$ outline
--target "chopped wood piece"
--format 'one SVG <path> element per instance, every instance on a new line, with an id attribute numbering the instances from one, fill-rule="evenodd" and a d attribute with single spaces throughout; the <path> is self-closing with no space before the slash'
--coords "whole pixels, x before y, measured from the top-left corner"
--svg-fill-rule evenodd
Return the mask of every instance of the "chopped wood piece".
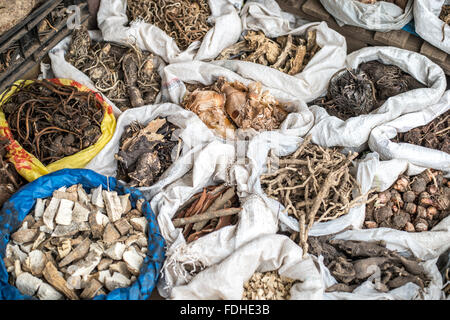
<path id="1" fill-rule="evenodd" d="M 68 298 L 72 300 L 79 300 L 79 299 L 75 292 L 67 287 L 67 284 L 63 277 L 59 274 L 57 269 L 56 268 L 51 262 L 47 262 L 46 266 L 43 271 L 43 274 L 47 282 L 51 285 L 57 290 L 62 293 Z"/>

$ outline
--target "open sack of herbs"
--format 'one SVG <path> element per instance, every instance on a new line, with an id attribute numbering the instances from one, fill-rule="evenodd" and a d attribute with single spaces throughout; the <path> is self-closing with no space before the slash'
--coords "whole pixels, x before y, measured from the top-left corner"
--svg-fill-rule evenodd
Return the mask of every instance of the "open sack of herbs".
<path id="1" fill-rule="evenodd" d="M 324 298 L 339 299 L 439 299 L 441 295 L 440 291 L 442 280 L 436 266 L 436 259 L 427 261 L 419 259 L 409 252 L 399 252 L 395 250 L 387 249 L 385 241 L 363 241 L 335 238 L 333 234 L 328 236 L 308 237 L 309 253 L 318 258 L 322 276 L 325 284 L 325 291 Z"/>
<path id="2" fill-rule="evenodd" d="M 91 299 L 97 295 L 106 294 L 118 288 L 129 287 L 138 277 L 146 255 L 148 242 L 148 222 L 142 210 L 143 201 L 139 201 L 133 210 L 128 194 L 118 195 L 116 191 L 102 190 L 102 186 L 93 189 L 88 194 L 80 184 L 67 187 L 63 187 L 53 192 L 53 196 L 46 199 L 38 199 L 32 212 L 26 216 L 18 230 L 11 234 L 11 241 L 7 244 L 4 262 L 8 272 L 10 284 L 17 287 L 22 294 L 32 296 L 42 300 L 53 300 L 68 299 L 72 300 Z"/>
<path id="3" fill-rule="evenodd" d="M 267 165 L 268 171 L 260 176 L 261 187 L 266 196 L 277 201 L 281 206 L 281 210 L 297 223 L 296 230 L 287 229 L 287 234 L 302 247 L 305 256 L 308 252 L 308 235 L 313 227 L 322 223 L 328 223 L 327 227 L 319 232 L 328 234 L 338 232 L 355 222 L 350 219 L 344 223 L 333 226 L 333 222 L 348 215 L 353 208 L 361 208 L 367 201 L 368 192 L 363 193 L 361 184 L 353 169 L 353 161 L 359 154 L 350 152 L 346 155 L 341 152 L 341 148 L 324 148 L 311 142 L 311 136 L 307 136 L 298 149 L 289 155 L 280 157 L 276 167 L 272 168 L 270 157 Z M 356 210 L 353 216 L 360 211 Z"/>
<path id="4" fill-rule="evenodd" d="M 180 1 L 168 0 L 111 0 L 107 2 L 101 2 L 97 16 L 99 27 L 106 40 L 124 44 L 131 38 L 135 39 L 141 49 L 149 50 L 159 56 L 167 63 L 174 63 L 183 61 L 202 60 L 212 59 L 218 55 L 222 49 L 236 42 L 242 30 L 239 12 L 240 0 L 236 3 L 225 0 L 184 0 Z"/>
<path id="5" fill-rule="evenodd" d="M 374 60 L 365 63 L 361 63 L 356 70 L 345 69 L 338 72 L 331 78 L 327 94 L 311 103 L 325 108 L 330 115 L 335 116 L 344 121 L 350 118 L 372 113 L 382 106 L 385 102 L 389 98 L 408 91 L 420 88 L 426 88 L 426 86 L 407 73 L 402 70 L 397 66 L 393 65 L 388 65 L 378 61 Z"/>
<path id="6" fill-rule="evenodd" d="M 197 114 L 202 121 L 211 129 L 212 129 L 222 138 L 235 137 L 236 131 L 240 129 L 254 132 L 280 129 L 284 120 L 288 117 L 288 114 L 294 111 L 296 107 L 289 103 L 285 103 L 278 100 L 267 90 L 263 90 L 261 83 L 255 82 L 246 85 L 239 81 L 227 81 L 225 77 L 219 77 L 212 85 L 192 84 L 186 84 L 186 92 L 181 104 L 184 108 Z"/>
<path id="7" fill-rule="evenodd" d="M 414 52 L 394 47 L 367 47 L 354 52 L 347 56 L 347 68 L 338 72 L 332 77 L 326 94 L 309 104 L 309 109 L 314 116 L 314 124 L 308 133 L 313 136 L 312 141 L 323 146 L 342 146 L 359 152 L 365 149 L 373 129 L 395 120 L 409 113 L 417 113 L 417 117 L 423 116 L 421 112 L 439 102 L 446 89 L 446 79 L 442 68 L 424 56 Z"/>
<path id="8" fill-rule="evenodd" d="M 411 232 L 422 232 L 431 230 L 443 220 L 448 218 L 450 211 L 450 182 L 446 179 L 441 171 L 427 169 L 420 174 L 414 176 L 400 175 L 393 185 L 383 192 L 375 193 L 376 199 L 372 202 L 367 204 L 364 228 L 389 228 Z"/>
<path id="9" fill-rule="evenodd" d="M 383 160 L 398 159 L 406 159 L 410 164 L 410 168 L 417 167 L 417 173 L 426 168 L 441 170 L 446 176 L 450 171 L 450 92 L 448 89 L 437 103 L 419 111 L 406 114 L 389 122 L 376 127 L 371 131 L 368 143 L 369 148 L 373 151 L 378 153 Z"/>
<path id="10" fill-rule="evenodd" d="M 345 38 L 337 32 L 329 27 L 325 21 L 317 22 L 308 22 L 282 10 L 275 0 L 265 0 L 263 1 L 246 1 L 240 13 L 244 32 L 238 42 L 223 50 L 213 63 L 233 71 L 245 78 L 260 82 L 266 87 L 279 90 L 301 99 L 306 102 L 314 100 L 325 92 L 327 87 L 327 80 L 337 71 L 344 67 L 347 54 Z"/>
<path id="11" fill-rule="evenodd" d="M 321 48 L 316 42 L 316 30 L 307 30 L 305 36 L 294 36 L 290 34 L 272 39 L 268 37 L 261 31 L 248 30 L 241 41 L 223 50 L 215 60 L 238 60 L 256 63 L 276 69 L 289 75 L 295 75 L 301 72 L 312 58 Z"/>
<path id="12" fill-rule="evenodd" d="M 318 300 L 322 298 L 323 292 L 323 283 L 319 271 L 311 257 L 303 258 L 301 248 L 286 236 L 272 233 L 266 233 L 245 242 L 228 255 L 216 263 L 197 274 L 189 283 L 179 285 L 173 288 L 170 299 L 190 299 L 207 300 L 211 299 L 240 300 Z"/>
<path id="13" fill-rule="evenodd" d="M 93 91 L 80 91 L 74 86 L 59 84 L 45 80 L 39 80 L 28 84 L 22 82 L 14 93 L 10 95 L 2 107 L 5 117 L 14 139 L 28 152 L 37 158 L 42 164 L 47 165 L 74 154 L 95 144 L 102 134 L 101 125 L 104 115 L 104 109 Z"/>
<path id="14" fill-rule="evenodd" d="M 401 29 L 411 21 L 413 17 L 413 0 L 319 0 L 325 9 L 334 17 L 339 26 L 348 25 L 359 27 L 369 30 L 381 32 L 386 32 Z"/>
<path id="15" fill-rule="evenodd" d="M 65 55 L 66 61 L 88 76 L 96 89 L 103 94 L 122 111 L 132 108 L 157 103 L 160 99 L 161 78 L 159 74 L 159 70 L 163 64 L 160 58 L 149 52 L 140 50 L 136 45 L 130 42 L 128 47 L 115 44 L 111 42 L 97 41 L 93 40 L 85 26 L 79 28 L 74 30 L 68 49 Z"/>

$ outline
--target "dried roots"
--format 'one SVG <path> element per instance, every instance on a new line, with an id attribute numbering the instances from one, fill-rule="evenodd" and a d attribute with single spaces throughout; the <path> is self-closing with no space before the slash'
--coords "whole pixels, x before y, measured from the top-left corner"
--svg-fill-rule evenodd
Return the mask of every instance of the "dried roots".
<path id="1" fill-rule="evenodd" d="M 103 119 L 103 107 L 92 91 L 83 92 L 72 86 L 56 84 L 47 80 L 41 80 L 27 85 L 23 82 L 2 107 L 13 136 L 23 148 L 39 159 L 43 164 L 47 165 L 60 159 L 74 154 L 96 143 L 101 135 L 101 123 Z"/>
<path id="2" fill-rule="evenodd" d="M 207 0 L 183 0 L 179 1 L 171 0 L 127 0 L 127 15 L 131 21 L 141 19 L 146 22 L 155 25 L 173 38 L 180 50 L 186 50 L 194 41 L 201 41 L 209 30 L 211 28 L 208 23 L 208 19 L 211 13 Z"/>
<path id="3" fill-rule="evenodd" d="M 294 75 L 300 73 L 306 66 L 312 58 L 320 49 L 316 42 L 316 30 L 309 30 L 306 34 L 306 40 L 302 37 L 289 35 L 279 37 L 274 40 L 266 37 L 262 31 L 250 31 L 244 36 L 244 40 L 239 42 L 232 46 L 223 50 L 216 60 L 226 60 L 235 59 L 257 63 L 274 68 L 290 75 Z"/>
<path id="4" fill-rule="evenodd" d="M 143 52 L 135 46 L 130 44 L 133 48 L 128 48 L 105 42 L 93 42 L 90 37 L 86 27 L 82 26 L 81 28 L 74 30 L 68 52 L 65 59 L 78 69 L 89 76 L 93 82 L 97 90 L 104 94 L 123 111 L 129 108 L 139 107 L 146 104 L 153 104 L 159 94 L 161 85 L 161 79 L 156 67 L 156 63 L 155 56 L 148 52 Z"/>
<path id="5" fill-rule="evenodd" d="M 277 200 L 284 206 L 287 213 L 298 219 L 299 223 L 299 242 L 305 256 L 308 251 L 307 239 L 309 230 L 315 222 L 330 221 L 348 213 L 351 208 L 361 204 L 365 194 L 352 199 L 352 192 L 360 188 L 355 179 L 350 173 L 350 167 L 352 160 L 356 158 L 357 154 L 344 155 L 336 148 L 323 148 L 309 142 L 312 137 L 308 136 L 297 150 L 292 155 L 279 158 L 279 168 L 272 173 L 270 168 L 273 164 L 269 164 L 269 173 L 261 175 L 261 184 L 263 189 L 268 196 Z M 298 234 L 292 234 L 293 241 Z"/>

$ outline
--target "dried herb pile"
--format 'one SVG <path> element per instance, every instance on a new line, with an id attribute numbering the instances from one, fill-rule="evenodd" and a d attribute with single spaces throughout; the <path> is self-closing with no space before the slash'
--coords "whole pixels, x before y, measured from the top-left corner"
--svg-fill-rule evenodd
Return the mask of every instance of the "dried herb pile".
<path id="1" fill-rule="evenodd" d="M 402 9 L 404 10 L 408 2 L 408 0 L 358 0 L 359 2 L 367 4 L 374 4 L 380 1 L 389 2 L 394 4 L 398 6 Z"/>
<path id="2" fill-rule="evenodd" d="M 279 168 L 272 172 L 270 162 L 268 173 L 261 176 L 261 185 L 264 191 L 268 196 L 277 200 L 284 206 L 288 214 L 298 219 L 300 232 L 291 234 L 291 239 L 295 241 L 298 236 L 304 255 L 308 253 L 308 245 L 307 240 L 309 231 L 315 222 L 330 221 L 348 213 L 351 208 L 361 204 L 362 196 L 352 198 L 352 191 L 359 189 L 358 184 L 350 172 L 350 167 L 357 154 L 344 155 L 336 148 L 323 148 L 310 142 L 311 136 L 308 136 L 297 150 L 293 154 L 279 158 Z"/>
<path id="3" fill-rule="evenodd" d="M 332 115 L 344 120 L 357 116 L 370 113 L 380 107 L 388 98 L 415 89 L 426 87 L 410 75 L 404 72 L 398 67 L 394 65 L 386 65 L 377 61 L 370 61 L 359 65 L 358 70 L 342 70 L 337 73 L 331 78 L 328 91 L 326 97 L 318 98 L 312 103 L 324 107 Z"/>
<path id="4" fill-rule="evenodd" d="M 6 159 L 7 150 L 5 149 L 10 142 L 6 137 L 0 137 L 0 209 L 7 200 L 20 188 L 23 183 L 23 179 L 17 172 L 13 164 Z"/>
<path id="5" fill-rule="evenodd" d="M 203 191 L 196 194 L 175 214 L 172 220 L 175 227 L 183 227 L 183 235 L 187 243 L 194 241 L 203 236 L 229 225 L 233 225 L 237 222 L 238 218 L 237 214 L 241 211 L 239 199 L 233 187 L 228 187 L 224 184 L 221 185 L 204 188 Z"/>
<path id="6" fill-rule="evenodd" d="M 422 289 L 426 288 L 430 281 L 427 277 L 423 268 L 418 262 L 422 262 L 414 257 L 403 257 L 396 252 L 386 248 L 384 243 L 369 242 L 345 240 L 330 240 L 331 236 L 323 236 L 321 237 L 309 237 L 308 241 L 310 245 L 311 254 L 317 256 L 322 255 L 324 258 L 324 263 L 338 283 L 326 289 L 326 292 L 332 292 L 336 291 L 347 292 L 353 292 L 353 290 L 367 280 L 371 280 L 377 290 L 381 292 L 387 292 L 402 286 L 410 282 L 417 284 Z M 374 275 L 377 271 L 380 273 L 378 278 Z M 371 278 L 372 275 L 375 279 Z"/>
<path id="7" fill-rule="evenodd" d="M 239 60 L 257 63 L 274 68 L 290 75 L 294 75 L 300 73 L 306 66 L 312 58 L 320 49 L 316 42 L 316 30 L 308 30 L 305 37 L 289 35 L 277 37 L 276 39 L 271 39 L 265 36 L 263 32 L 259 31 L 250 31 L 244 36 L 244 40 L 237 43 L 223 50 L 216 60 Z"/>
<path id="8" fill-rule="evenodd" d="M 127 126 L 121 138 L 119 152 L 114 156 L 118 161 L 118 169 L 117 178 L 126 182 L 133 187 L 152 186 L 172 163 L 171 157 L 171 153 L 178 141 L 171 141 L 173 131 L 177 129 L 175 125 L 169 122 L 164 118 L 158 118 L 151 121 L 145 126 L 138 122 L 134 122 Z"/>
<path id="9" fill-rule="evenodd" d="M 413 232 L 419 232 L 426 231 L 431 229 L 450 214 L 450 184 L 441 171 L 429 169 L 416 176 L 410 177 L 402 175 L 397 180 L 388 190 L 377 194 L 377 198 L 375 202 L 368 204 L 366 208 L 365 228 L 371 228 L 384 227 Z"/>
<path id="10" fill-rule="evenodd" d="M 208 0 L 139 0 L 127 0 L 127 15 L 130 21 L 141 19 L 146 22 L 154 25 L 167 33 L 171 37 L 172 37 L 180 50 L 186 50 L 193 42 L 202 40 L 211 27 L 207 21 L 212 12 L 209 7 Z"/>
<path id="11" fill-rule="evenodd" d="M 131 48 L 124 47 L 107 42 L 98 42 L 91 40 L 88 32 L 85 26 L 83 26 L 73 31 L 70 45 L 67 53 L 65 59 L 79 70 L 88 75 L 93 82 L 97 90 L 106 95 L 117 107 L 123 111 L 127 109 L 154 103 L 160 91 L 161 85 L 161 79 L 156 67 L 156 63 L 155 56 L 148 52 L 144 52 L 134 46 Z"/>
<path id="12" fill-rule="evenodd" d="M 238 81 L 232 82 L 226 81 L 224 77 L 220 77 L 215 83 L 210 86 L 198 86 L 194 91 L 188 91 L 182 102 L 184 108 L 197 114 L 204 123 L 210 128 L 215 129 L 217 133 L 224 137 L 229 133 L 233 133 L 236 128 L 262 130 L 270 130 L 277 129 L 286 117 L 288 113 L 286 105 L 278 101 L 267 91 L 262 91 L 262 85 L 258 82 L 251 83 L 248 87 Z"/>
<path id="13" fill-rule="evenodd" d="M 67 300 L 92 299 L 95 295 L 106 294 L 116 289 L 130 286 L 138 277 L 147 252 L 148 240 L 147 232 L 148 222 L 142 212 L 142 202 L 138 202 L 137 209 L 132 209 L 129 194 L 120 196 L 114 191 L 106 191 L 100 186 L 87 194 L 81 185 L 75 185 L 68 188 L 64 187 L 55 191 L 50 199 L 38 199 L 33 212 L 26 216 L 20 228 L 11 235 L 11 240 L 7 245 L 4 262 L 10 276 L 9 282 L 18 288 L 21 293 L 43 300 Z"/>
<path id="14" fill-rule="evenodd" d="M 398 133 L 396 137 L 392 141 L 399 143 L 407 143 L 438 150 L 448 153 L 450 153 L 450 111 L 448 111 L 436 118 L 428 124 L 423 126 L 412 129 L 410 131 L 403 133 Z"/>
<path id="15" fill-rule="evenodd" d="M 96 98 L 94 93 L 90 91 L 86 92 L 79 91 L 76 87 L 58 84 L 45 80 L 40 80 L 27 85 L 22 83 L 16 92 L 10 96 L 8 100 L 2 107 L 14 138 L 24 149 L 39 159 L 43 164 L 47 165 L 60 159 L 74 154 L 96 143 L 101 135 L 101 123 L 103 119 L 103 108 L 101 104 Z"/>
<path id="16" fill-rule="evenodd" d="M 244 287 L 244 291 L 243 295 L 242 300 L 290 300 L 290 292 L 291 288 L 296 281 L 290 278 L 279 275 L 277 271 L 262 272 L 255 272 L 249 280 L 245 282 Z"/>

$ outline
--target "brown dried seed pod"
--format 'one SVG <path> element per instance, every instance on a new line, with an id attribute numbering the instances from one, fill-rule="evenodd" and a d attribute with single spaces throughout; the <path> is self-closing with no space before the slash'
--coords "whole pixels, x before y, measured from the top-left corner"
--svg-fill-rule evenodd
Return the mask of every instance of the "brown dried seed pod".
<path id="1" fill-rule="evenodd" d="M 407 222 L 404 228 L 405 231 L 410 232 L 415 232 L 415 230 L 414 226 L 411 222 Z"/>
<path id="2" fill-rule="evenodd" d="M 411 190 L 412 190 L 417 194 L 418 194 L 426 190 L 427 185 L 427 181 L 422 177 L 417 177 L 411 184 Z"/>
<path id="3" fill-rule="evenodd" d="M 378 197 L 377 202 L 381 204 L 384 204 L 388 202 L 391 198 L 391 193 L 389 189 L 378 194 Z"/>
<path id="4" fill-rule="evenodd" d="M 405 211 L 411 214 L 415 214 L 417 210 L 417 205 L 413 203 L 409 202 L 407 203 L 406 203 L 405 207 Z"/>
<path id="5" fill-rule="evenodd" d="M 417 232 L 421 232 L 429 230 L 428 229 L 428 223 L 425 219 L 421 219 L 421 218 L 417 220 L 415 224 L 415 229 Z"/>
<path id="6" fill-rule="evenodd" d="M 408 185 L 409 185 L 409 181 L 408 177 L 404 176 L 400 176 L 402 177 L 399 177 L 393 186 L 394 189 L 400 192 L 404 192 L 407 191 Z"/>
<path id="7" fill-rule="evenodd" d="M 388 220 L 393 214 L 393 213 L 392 209 L 388 206 L 384 206 L 384 207 L 377 208 L 374 212 L 374 216 L 375 220 L 377 223 L 381 223 L 384 221 Z"/>
<path id="8" fill-rule="evenodd" d="M 420 193 L 419 196 L 419 204 L 425 207 L 431 206 L 433 205 L 433 201 L 429 193 L 424 191 L 425 192 Z"/>
<path id="9" fill-rule="evenodd" d="M 404 202 L 409 203 L 411 203 L 415 201 L 416 196 L 414 192 L 410 190 L 403 193 L 403 198 Z"/>
<path id="10" fill-rule="evenodd" d="M 438 210 L 435 207 L 431 206 L 426 209 L 427 211 L 427 218 L 431 220 L 434 219 L 432 218 L 438 214 Z"/>
<path id="11" fill-rule="evenodd" d="M 449 196 L 445 194 L 440 194 L 442 195 L 438 195 L 435 199 L 435 206 L 440 210 L 445 211 L 443 210 L 448 210 L 450 206 L 450 198 Z"/>
<path id="12" fill-rule="evenodd" d="M 364 223 L 365 227 L 369 229 L 376 228 L 378 227 L 378 224 L 374 221 L 365 221 Z"/>
<path id="13" fill-rule="evenodd" d="M 426 218 L 426 208 L 422 206 L 418 205 L 420 206 L 417 206 L 417 217 L 420 218 Z"/>

